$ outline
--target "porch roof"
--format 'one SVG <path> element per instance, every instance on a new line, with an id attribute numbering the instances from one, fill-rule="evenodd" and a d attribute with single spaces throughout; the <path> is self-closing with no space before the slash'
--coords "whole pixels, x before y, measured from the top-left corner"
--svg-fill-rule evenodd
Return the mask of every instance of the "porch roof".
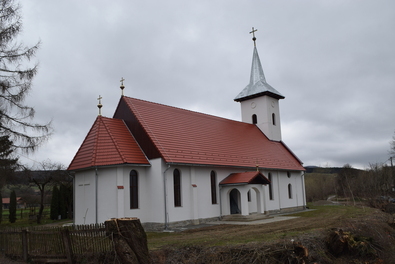
<path id="1" fill-rule="evenodd" d="M 269 184 L 270 182 L 261 172 L 257 171 L 250 171 L 252 172 L 233 173 L 228 176 L 219 183 L 221 185 L 235 185 L 254 184 Z"/>

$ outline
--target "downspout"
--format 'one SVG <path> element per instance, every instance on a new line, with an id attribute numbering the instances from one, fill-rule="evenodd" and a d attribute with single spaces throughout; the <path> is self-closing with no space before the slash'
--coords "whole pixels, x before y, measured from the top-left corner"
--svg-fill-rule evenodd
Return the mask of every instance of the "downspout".
<path id="1" fill-rule="evenodd" d="M 165 223 L 164 230 L 168 230 L 168 220 L 167 203 L 167 193 L 166 174 L 167 170 L 171 167 L 170 166 L 169 164 L 168 167 L 164 170 L 163 174 L 164 184 L 164 203 L 165 219 Z"/>
<path id="2" fill-rule="evenodd" d="M 305 172 L 302 172 L 301 178 L 302 182 L 301 185 L 302 183 L 302 190 L 303 204 L 303 208 L 306 209 L 307 207 L 306 199 L 305 188 L 305 184 L 304 180 Z"/>
<path id="3" fill-rule="evenodd" d="M 97 225 L 98 221 L 98 174 L 97 165 L 95 168 L 95 222 Z"/>
<path id="4" fill-rule="evenodd" d="M 220 220 L 222 220 L 222 198 L 221 200 L 222 196 L 222 187 L 223 186 L 219 185 L 219 195 L 220 209 Z"/>
<path id="5" fill-rule="evenodd" d="M 76 204 L 75 199 L 76 201 L 75 197 L 76 193 L 75 188 L 76 190 L 75 182 L 76 182 L 75 178 L 75 174 L 74 172 L 74 176 L 70 175 L 72 177 L 73 181 L 73 223 L 75 226 L 76 216 L 75 218 L 76 212 Z"/>

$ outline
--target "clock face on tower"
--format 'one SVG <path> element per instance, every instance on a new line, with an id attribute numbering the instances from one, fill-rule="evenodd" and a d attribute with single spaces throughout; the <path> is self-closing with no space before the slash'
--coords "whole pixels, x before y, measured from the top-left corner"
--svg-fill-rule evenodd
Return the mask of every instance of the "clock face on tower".
<path id="1" fill-rule="evenodd" d="M 252 102 L 251 104 L 251 108 L 254 109 L 256 106 L 255 102 Z"/>
<path id="2" fill-rule="evenodd" d="M 275 101 L 273 99 L 271 102 L 271 106 L 274 107 L 275 105 Z"/>

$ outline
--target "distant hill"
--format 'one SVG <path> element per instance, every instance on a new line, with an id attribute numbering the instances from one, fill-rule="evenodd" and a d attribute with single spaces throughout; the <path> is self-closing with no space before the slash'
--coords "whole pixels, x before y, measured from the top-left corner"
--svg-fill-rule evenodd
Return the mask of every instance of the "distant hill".
<path id="1" fill-rule="evenodd" d="M 337 174 L 344 168 L 340 167 L 327 167 L 309 166 L 305 166 L 304 168 L 306 169 L 306 173 L 318 173 L 333 174 Z M 353 170 L 360 171 L 362 171 L 363 170 L 353 168 Z"/>

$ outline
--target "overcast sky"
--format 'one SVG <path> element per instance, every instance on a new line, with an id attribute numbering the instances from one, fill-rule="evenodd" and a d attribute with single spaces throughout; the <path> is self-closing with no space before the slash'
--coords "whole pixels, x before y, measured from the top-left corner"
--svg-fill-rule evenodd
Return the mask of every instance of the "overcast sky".
<path id="1" fill-rule="evenodd" d="M 249 32 L 253 26 L 257 29 L 257 46 L 267 82 L 286 97 L 280 103 L 283 140 L 306 165 L 327 166 L 342 166 L 347 163 L 359 168 L 367 168 L 370 164 L 388 161 L 390 144 L 395 128 L 395 1 L 391 0 L 320 0 L 299 1 L 207 0 L 191 1 L 181 0 L 153 1 L 147 0 L 79 1 L 30 0 L 22 2 L 23 31 L 20 37 L 26 45 L 32 45 L 41 40 L 42 44 L 36 58 L 39 63 L 39 71 L 33 82 L 33 89 L 25 103 L 36 108 L 35 122 L 43 123 L 53 120 L 54 134 L 34 155 L 19 160 L 26 163 L 48 159 L 68 166 L 98 115 L 97 98 L 102 95 L 103 116 L 112 117 L 120 97 L 120 78 L 125 78 L 125 95 L 150 101 L 197 111 L 240 121 L 240 105 L 232 100 L 249 82 L 253 45 Z"/>

